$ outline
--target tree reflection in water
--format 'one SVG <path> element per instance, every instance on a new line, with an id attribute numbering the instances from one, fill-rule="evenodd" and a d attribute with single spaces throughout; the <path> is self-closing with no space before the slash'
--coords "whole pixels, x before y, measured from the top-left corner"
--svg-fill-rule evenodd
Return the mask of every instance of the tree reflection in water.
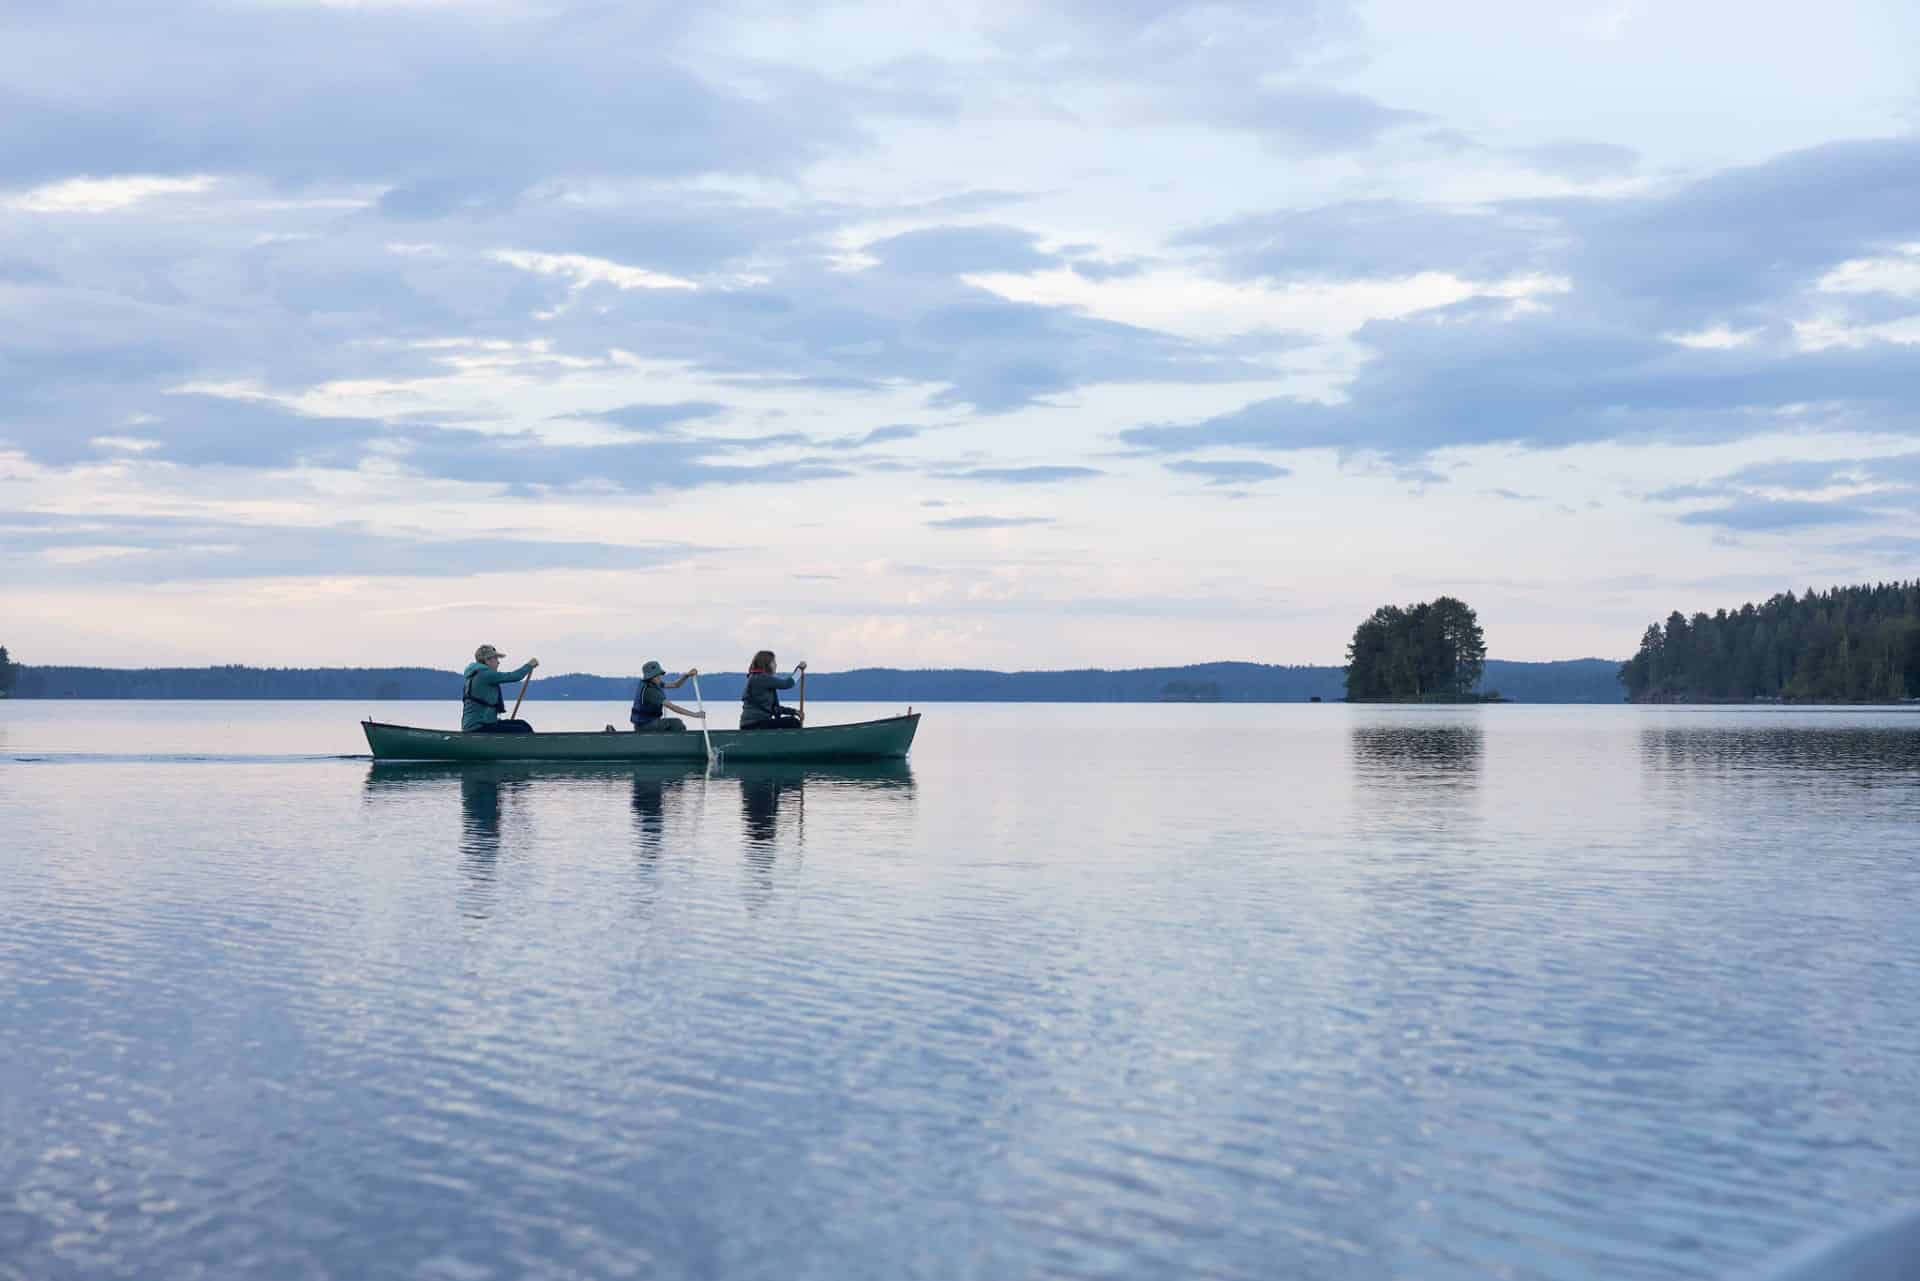
<path id="1" fill-rule="evenodd" d="M 1649 776 L 1754 775 L 1778 772 L 1834 774 L 1857 786 L 1912 782 L 1920 770 L 1920 717 L 1910 725 L 1865 727 L 1821 724 L 1818 712 L 1788 713 L 1750 727 L 1664 725 L 1647 727 L 1640 732 L 1639 745 L 1642 763 Z"/>
<path id="2" fill-rule="evenodd" d="M 1485 736 L 1477 711 L 1437 715 L 1409 712 L 1403 720 L 1391 713 L 1352 727 L 1350 741 L 1356 818 L 1363 827 L 1382 833 L 1413 834 L 1445 832 L 1471 817 L 1477 808 L 1484 764 Z"/>

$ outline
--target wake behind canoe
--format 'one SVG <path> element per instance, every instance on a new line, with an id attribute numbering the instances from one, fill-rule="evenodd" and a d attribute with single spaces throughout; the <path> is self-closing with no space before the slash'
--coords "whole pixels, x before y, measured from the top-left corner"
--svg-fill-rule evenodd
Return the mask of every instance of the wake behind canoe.
<path id="1" fill-rule="evenodd" d="M 705 760 L 706 749 L 699 731 L 658 733 L 542 732 L 527 734 L 475 733 L 361 722 L 375 760 L 491 761 L 502 760 L 535 760 L 546 761 Z M 730 761 L 850 761 L 906 758 L 918 727 L 919 713 L 849 724 L 749 731 L 712 730 L 713 749 Z"/>

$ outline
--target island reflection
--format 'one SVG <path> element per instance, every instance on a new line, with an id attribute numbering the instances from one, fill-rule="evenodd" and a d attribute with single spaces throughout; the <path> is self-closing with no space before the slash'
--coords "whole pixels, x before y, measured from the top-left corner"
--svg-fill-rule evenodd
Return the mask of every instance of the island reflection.
<path id="1" fill-rule="evenodd" d="M 1366 830 L 1404 834 L 1433 833 L 1453 828 L 1476 813 L 1484 770 L 1485 732 L 1476 712 L 1431 719 L 1415 714 L 1405 719 L 1371 720 L 1350 729 L 1349 743 L 1356 820 Z"/>

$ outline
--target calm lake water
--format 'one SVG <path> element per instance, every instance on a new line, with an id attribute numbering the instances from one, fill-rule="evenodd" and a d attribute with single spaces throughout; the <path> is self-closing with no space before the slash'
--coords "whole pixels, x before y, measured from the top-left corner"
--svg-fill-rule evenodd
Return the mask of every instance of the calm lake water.
<path id="1" fill-rule="evenodd" d="M 356 718 L 450 723 L 453 705 L 0 702 L 0 1277 L 733 1278 L 1716 1278 L 1740 1274 L 1804 1235 L 1873 1218 L 1920 1187 L 1920 719 L 1899 713 L 1536 707 L 930 706 L 910 765 L 841 770 L 372 766 Z M 544 729 L 625 722 L 619 704 L 529 707 Z M 820 703 L 816 721 L 899 710 Z"/>

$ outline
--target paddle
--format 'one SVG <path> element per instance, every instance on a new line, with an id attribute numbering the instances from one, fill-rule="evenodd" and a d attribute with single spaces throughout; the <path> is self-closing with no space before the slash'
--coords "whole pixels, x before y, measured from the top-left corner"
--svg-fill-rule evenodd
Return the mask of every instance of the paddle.
<path id="1" fill-rule="evenodd" d="M 510 719 L 518 720 L 520 707 L 532 678 L 533 673 L 529 672 L 523 683 L 517 699 Z"/>
<path id="2" fill-rule="evenodd" d="M 798 684 L 798 717 L 804 724 L 805 708 L 805 692 L 806 670 L 804 667 L 800 670 Z"/>
<path id="3" fill-rule="evenodd" d="M 702 732 L 709 764 L 714 761 L 714 752 L 705 714 L 704 701 L 696 673 L 691 679 L 695 690 L 698 708 L 701 713 L 700 719 Z"/>

